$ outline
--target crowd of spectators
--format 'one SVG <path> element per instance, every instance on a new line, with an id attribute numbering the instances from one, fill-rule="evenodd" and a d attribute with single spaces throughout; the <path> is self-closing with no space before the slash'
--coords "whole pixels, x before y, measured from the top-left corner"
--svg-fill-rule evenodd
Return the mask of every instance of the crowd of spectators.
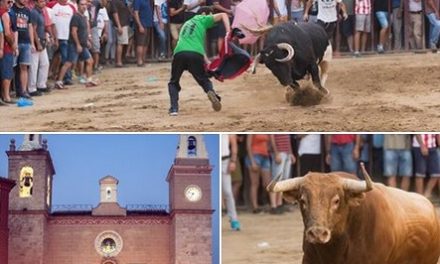
<path id="1" fill-rule="evenodd" d="M 432 134 L 375 134 L 371 135 L 351 134 L 324 135 L 316 134 L 303 134 L 299 135 L 283 134 L 251 134 L 249 135 L 232 135 L 228 145 L 237 145 L 223 156 L 223 161 L 234 160 L 234 165 L 232 170 L 225 172 L 230 178 L 229 182 L 230 186 L 229 191 L 239 206 L 244 206 L 255 214 L 264 211 L 274 214 L 282 214 L 285 208 L 281 199 L 274 194 L 266 192 L 265 188 L 270 180 L 281 174 L 281 180 L 293 177 L 304 176 L 310 171 L 321 172 L 344 171 L 358 176 L 362 181 L 362 174 L 358 163 L 363 162 L 374 181 L 383 183 L 389 186 L 417 192 L 431 199 L 437 193 L 435 189 L 437 185 L 440 197 L 440 135 Z M 221 148 L 227 148 L 228 143 Z"/>
<path id="2" fill-rule="evenodd" d="M 53 79 L 55 88 L 64 89 L 76 81 L 89 87 L 99 85 L 93 75 L 100 72 L 103 66 L 123 67 L 126 62 L 134 62 L 141 67 L 147 61 L 166 60 L 172 56 L 172 51 L 178 41 L 180 29 L 185 21 L 193 17 L 201 7 L 210 6 L 216 14 L 222 12 L 229 15 L 231 22 L 234 17 L 235 7 L 241 0 L 53 0 L 49 2 L 42 0 L 0 0 L 0 42 L 1 96 L 0 105 L 6 105 L 15 103 L 10 91 L 15 92 L 15 96 L 30 99 L 34 96 L 39 96 L 50 91 L 48 80 Z M 439 0 L 330 0 L 326 1 L 308 0 L 268 0 L 262 2 L 268 5 L 270 10 L 269 22 L 274 24 L 291 20 L 300 22 L 305 20 L 311 23 L 320 22 L 326 27 L 335 27 L 334 33 L 330 36 L 337 50 L 350 51 L 357 57 L 371 46 L 370 51 L 376 51 L 380 53 L 391 50 L 399 50 L 409 45 L 411 49 L 431 48 L 435 52 L 438 46 L 440 30 Z M 223 42 L 225 30 L 220 24 L 208 33 L 207 50 L 210 57 L 215 56 Z M 329 9 L 341 10 L 336 22 L 333 11 L 329 13 Z M 424 37 L 425 21 L 428 34 Z"/>

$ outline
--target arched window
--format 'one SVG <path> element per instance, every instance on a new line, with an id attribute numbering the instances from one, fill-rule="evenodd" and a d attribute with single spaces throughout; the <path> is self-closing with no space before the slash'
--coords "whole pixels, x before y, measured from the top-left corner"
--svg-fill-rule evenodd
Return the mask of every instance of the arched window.
<path id="1" fill-rule="evenodd" d="M 193 136 L 189 136 L 188 139 L 188 147 L 187 152 L 188 150 L 188 156 L 196 156 L 197 154 L 197 141 L 195 137 Z"/>
<path id="2" fill-rule="evenodd" d="M 106 199 L 109 200 L 111 199 L 111 187 L 107 187 L 106 190 Z"/>
<path id="3" fill-rule="evenodd" d="M 29 166 L 26 166 L 21 169 L 20 174 L 19 192 L 19 196 L 22 198 L 31 197 L 33 193 L 33 177 L 34 173 L 33 168 Z"/>

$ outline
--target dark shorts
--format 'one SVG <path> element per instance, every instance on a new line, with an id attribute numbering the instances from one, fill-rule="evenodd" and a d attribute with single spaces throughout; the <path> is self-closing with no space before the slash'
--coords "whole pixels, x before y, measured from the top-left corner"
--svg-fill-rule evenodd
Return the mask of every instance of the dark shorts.
<path id="1" fill-rule="evenodd" d="M 83 48 L 82 52 L 79 54 L 77 52 L 75 44 L 71 43 L 69 43 L 68 55 L 67 60 L 68 62 L 72 62 L 74 65 L 78 60 L 79 59 L 81 61 L 85 61 L 91 58 L 91 55 L 89 49 L 84 47 Z"/>
<path id="2" fill-rule="evenodd" d="M 226 30 L 224 25 L 223 22 L 218 22 L 215 27 L 212 28 L 212 38 L 216 39 L 220 38 L 224 38 L 226 35 Z M 230 22 L 231 25 L 232 23 L 232 18 L 229 18 Z"/>
<path id="3" fill-rule="evenodd" d="M 347 19 L 343 21 L 342 22 L 341 27 L 341 31 L 343 35 L 343 36 L 348 37 L 352 36 L 354 31 L 355 21 L 355 15 L 349 15 Z"/>
<path id="4" fill-rule="evenodd" d="M 328 39 L 331 39 L 333 36 L 334 32 L 336 28 L 336 22 L 327 23 L 320 20 L 318 20 L 317 23 L 323 27 L 327 33 L 328 37 Z"/>
<path id="5" fill-rule="evenodd" d="M 151 34 L 151 27 L 146 27 L 144 33 L 140 33 L 137 28 L 135 29 L 134 36 L 135 42 L 137 46 L 148 46 Z"/>
<path id="6" fill-rule="evenodd" d="M 184 20 L 185 22 L 192 18 L 196 15 L 197 15 L 197 13 L 191 12 L 184 12 Z"/>
<path id="7" fill-rule="evenodd" d="M 0 79 L 3 80 L 3 79 L 12 80 L 13 76 L 14 76 L 13 67 L 14 55 L 9 53 L 4 55 L 2 59 L 0 59 Z"/>
<path id="8" fill-rule="evenodd" d="M 427 173 L 428 174 L 432 177 L 440 177 L 440 169 L 439 156 L 436 148 L 430 148 L 429 151 L 428 156 L 423 156 L 421 153 L 420 148 L 417 147 L 412 150 L 414 150 L 415 172 L 416 177 L 425 177 Z"/>

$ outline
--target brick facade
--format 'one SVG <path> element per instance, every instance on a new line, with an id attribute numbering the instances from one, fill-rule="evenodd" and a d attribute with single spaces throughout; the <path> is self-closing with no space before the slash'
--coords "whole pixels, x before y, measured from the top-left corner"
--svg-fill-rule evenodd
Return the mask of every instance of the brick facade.
<path id="1" fill-rule="evenodd" d="M 117 232 L 121 237 L 123 241 L 123 247 L 120 253 L 115 258 L 118 264 L 126 263 L 127 264 L 168 263 L 170 258 L 169 253 L 170 225 L 169 216 L 156 217 L 158 216 L 112 217 L 89 217 L 79 216 L 59 217 L 51 217 L 48 232 L 49 250 L 45 264 L 77 264 L 102 263 L 106 259 L 99 254 L 95 248 L 95 240 L 99 234 L 104 231 L 111 230 Z"/>
<path id="2" fill-rule="evenodd" d="M 8 240 L 9 236 L 8 221 L 9 196 L 11 189 L 15 186 L 15 182 L 4 178 L 0 177 L 0 264 L 8 264 Z"/>
<path id="3" fill-rule="evenodd" d="M 33 192 L 31 197 L 20 197 L 19 188 L 15 188 L 10 194 L 9 227 L 9 263 L 0 260 L 0 264 L 153 264 L 208 264 L 212 261 L 211 223 L 212 211 L 211 206 L 210 173 L 212 169 L 207 158 L 200 159 L 196 158 L 186 159 L 176 158 L 167 178 L 170 184 L 170 212 L 161 211 L 149 212 L 131 212 L 119 206 L 115 196 L 108 199 L 105 186 L 101 185 L 101 203 L 91 211 L 50 213 L 51 204 L 52 176 L 55 172 L 50 154 L 47 148 L 15 151 L 15 146 L 7 152 L 9 159 L 9 178 L 19 182 L 21 169 L 25 166 L 33 168 Z M 116 234 L 118 252 L 115 256 L 104 253 L 101 237 L 108 233 Z M 185 188 L 193 183 L 201 188 L 203 196 L 199 202 L 189 202 L 185 197 Z M 203 145 L 197 152 L 207 155 Z M 116 192 L 116 185 L 112 186 L 112 192 Z M 196 135 L 200 143 L 200 135 Z"/>

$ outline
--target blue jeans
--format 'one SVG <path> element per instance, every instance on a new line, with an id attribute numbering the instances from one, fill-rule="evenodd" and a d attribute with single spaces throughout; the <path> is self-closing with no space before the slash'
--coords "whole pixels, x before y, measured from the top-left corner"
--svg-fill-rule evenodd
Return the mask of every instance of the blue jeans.
<path id="1" fill-rule="evenodd" d="M 68 40 L 59 40 L 59 49 L 61 56 L 61 63 L 63 64 L 67 61 L 69 52 L 69 47 Z M 70 69 L 68 72 L 66 72 L 65 76 L 63 81 L 71 81 L 72 79 L 72 74 Z"/>
<path id="2" fill-rule="evenodd" d="M 398 176 L 411 177 L 413 173 L 412 172 L 413 164 L 412 154 L 410 149 L 384 149 L 384 176 L 389 177 L 394 176 Z"/>
<path id="3" fill-rule="evenodd" d="M 160 55 L 165 55 L 166 53 L 166 36 L 165 31 L 161 29 L 159 24 L 158 22 L 154 22 L 153 27 L 154 25 L 154 29 L 157 34 L 159 39 L 159 43 Z"/>
<path id="4" fill-rule="evenodd" d="M 299 11 L 292 11 L 291 14 L 291 20 L 298 22 L 303 22 L 303 10 Z"/>
<path id="5" fill-rule="evenodd" d="M 331 161 L 330 168 L 331 166 L 331 171 L 344 171 L 346 172 L 355 174 L 356 172 L 356 163 L 353 157 L 353 153 L 354 143 L 348 143 L 346 144 L 332 144 L 331 147 L 330 153 L 331 157 Z"/>
<path id="6" fill-rule="evenodd" d="M 76 45 L 73 43 L 69 43 L 69 48 L 68 57 L 67 61 L 72 63 L 75 64 L 76 64 L 78 60 L 82 61 L 86 61 L 91 58 L 91 55 L 88 49 L 89 48 L 83 47 L 82 53 L 78 53 L 76 49 Z"/>
<path id="7" fill-rule="evenodd" d="M 382 28 L 388 28 L 389 24 L 388 19 L 388 12 L 380 11 L 379 11 L 375 13 L 381 27 Z"/>
<path id="8" fill-rule="evenodd" d="M 261 170 L 265 170 L 270 171 L 270 166 L 271 166 L 270 162 L 270 158 L 269 156 L 265 156 L 258 154 L 254 154 L 253 157 L 256 164 Z M 250 168 L 252 165 L 251 160 L 248 158 L 250 157 L 246 157 L 245 163 L 246 161 L 246 166 Z"/>
<path id="9" fill-rule="evenodd" d="M 431 14 L 426 15 L 430 23 L 430 33 L 429 37 L 431 49 L 433 47 L 431 46 L 436 46 L 440 36 L 440 21 L 436 16 L 434 13 L 429 13 Z"/>

